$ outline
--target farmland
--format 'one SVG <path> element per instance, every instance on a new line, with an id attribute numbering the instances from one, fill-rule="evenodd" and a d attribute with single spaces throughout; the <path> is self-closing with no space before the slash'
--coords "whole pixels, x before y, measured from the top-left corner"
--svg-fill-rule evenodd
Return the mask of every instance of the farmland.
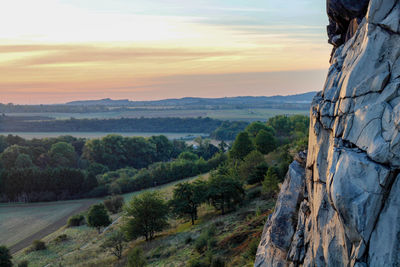
<path id="1" fill-rule="evenodd" d="M 172 117 L 188 118 L 193 117 L 208 117 L 223 120 L 233 120 L 254 121 L 259 120 L 264 121 L 276 115 L 293 115 L 295 114 L 308 115 L 308 109 L 287 109 L 265 108 L 258 108 L 250 109 L 246 108 L 230 109 L 162 109 L 150 108 L 148 109 L 131 109 L 119 111 L 115 111 L 86 113 L 30 113 L 29 116 L 42 117 L 49 117 L 57 119 L 69 119 L 72 117 L 76 119 L 95 119 L 130 118 L 139 118 L 144 117 L 149 118 Z M 5 113 L 9 116 L 28 116 L 24 113 Z"/>

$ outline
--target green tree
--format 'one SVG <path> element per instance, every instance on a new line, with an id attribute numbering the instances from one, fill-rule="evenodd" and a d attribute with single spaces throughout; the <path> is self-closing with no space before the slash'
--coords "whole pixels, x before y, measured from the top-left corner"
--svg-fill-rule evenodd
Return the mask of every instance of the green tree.
<path id="1" fill-rule="evenodd" d="M 143 255 L 143 251 L 139 248 L 135 248 L 129 252 L 128 257 L 128 267 L 142 267 L 146 266 L 146 263 L 145 256 Z"/>
<path id="2" fill-rule="evenodd" d="M 197 155 L 191 152 L 185 151 L 180 154 L 178 158 L 183 160 L 194 161 L 198 160 L 200 158 Z"/>
<path id="3" fill-rule="evenodd" d="M 5 149 L 3 153 L 0 154 L 0 162 L 3 167 L 4 168 L 8 169 L 12 169 L 16 167 L 16 162 L 19 155 L 22 154 L 30 155 L 30 149 L 27 147 L 22 146 L 18 145 L 12 145 Z"/>
<path id="4" fill-rule="evenodd" d="M 253 150 L 254 148 L 252 141 L 251 141 L 247 132 L 241 132 L 236 138 L 230 151 L 230 156 L 234 159 L 239 159 L 241 160 Z"/>
<path id="5" fill-rule="evenodd" d="M 265 162 L 265 158 L 264 157 L 259 151 L 255 150 L 248 154 L 240 164 L 238 168 L 238 171 L 242 181 L 246 181 L 256 170 L 256 167 L 260 164 Z"/>
<path id="6" fill-rule="evenodd" d="M 13 266 L 12 261 L 11 262 L 12 257 L 8 248 L 4 246 L 0 246 L 0 266 L 3 267 L 11 267 Z"/>
<path id="7" fill-rule="evenodd" d="M 122 254 L 127 240 L 123 232 L 119 231 L 114 231 L 108 236 L 107 237 L 105 241 L 102 245 L 101 247 L 106 250 L 108 250 L 120 260 L 122 258 Z"/>
<path id="8" fill-rule="evenodd" d="M 50 149 L 48 154 L 49 154 L 51 164 L 54 166 L 61 167 L 76 167 L 77 165 L 77 155 L 75 151 L 75 149 L 71 144 L 64 142 L 58 142 L 54 144 L 53 144 Z"/>
<path id="9" fill-rule="evenodd" d="M 104 205 L 105 204 L 99 203 L 101 204 L 96 204 L 92 206 L 89 210 L 87 217 L 88 226 L 96 228 L 100 234 L 101 227 L 104 227 L 108 226 L 111 222 L 110 218 L 108 214 Z"/>
<path id="10" fill-rule="evenodd" d="M 197 214 L 198 206 L 205 201 L 206 194 L 204 182 L 197 181 L 194 183 L 189 183 L 187 182 L 176 185 L 173 192 L 173 197 L 170 202 L 172 209 L 173 213 L 180 217 L 189 216 L 191 220 L 192 226 L 197 218 Z"/>
<path id="11" fill-rule="evenodd" d="M 166 161 L 170 159 L 172 154 L 173 148 L 173 146 L 166 136 L 162 135 L 158 135 L 160 136 L 153 136 L 149 138 L 149 141 L 155 145 L 156 150 L 155 157 L 156 157 L 155 161 Z"/>
<path id="12" fill-rule="evenodd" d="M 249 136 L 253 138 L 255 138 L 260 131 L 262 130 L 272 133 L 270 134 L 274 134 L 274 129 L 270 126 L 268 126 L 264 123 L 258 121 L 250 124 L 245 128 L 245 131 L 248 132 Z"/>
<path id="13" fill-rule="evenodd" d="M 226 174 L 217 171 L 212 173 L 208 183 L 208 198 L 210 202 L 217 210 L 221 210 L 221 213 L 224 214 L 226 210 L 231 209 L 242 201 L 245 194 L 242 183 L 237 179 L 227 174 Z"/>
<path id="14" fill-rule="evenodd" d="M 273 167 L 269 168 L 265 176 L 264 180 L 262 184 L 263 188 L 263 192 L 265 193 L 269 196 L 273 196 L 279 189 L 279 184 L 278 171 L 276 167 Z"/>
<path id="15" fill-rule="evenodd" d="M 34 165 L 30 156 L 26 154 L 22 153 L 21 154 L 20 153 L 16 159 L 15 163 L 15 167 L 17 168 L 29 168 L 34 167 Z"/>
<path id="16" fill-rule="evenodd" d="M 140 236 L 145 237 L 146 241 L 153 240 L 155 233 L 164 229 L 169 225 L 167 223 L 168 211 L 169 213 L 168 206 L 166 203 L 161 197 L 158 192 L 146 192 L 138 196 L 133 197 L 128 203 L 126 207 L 126 216 L 127 222 L 124 228 L 129 239 L 134 239 Z"/>
<path id="17" fill-rule="evenodd" d="M 260 130 L 255 139 L 255 143 L 256 147 L 257 150 L 264 154 L 267 154 L 273 151 L 276 147 L 277 143 L 275 137 L 271 133 L 264 130 Z"/>

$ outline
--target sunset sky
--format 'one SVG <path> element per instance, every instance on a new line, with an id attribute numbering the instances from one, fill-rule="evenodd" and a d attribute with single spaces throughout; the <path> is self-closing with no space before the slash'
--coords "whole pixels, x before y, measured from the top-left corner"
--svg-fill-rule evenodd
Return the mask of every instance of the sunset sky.
<path id="1" fill-rule="evenodd" d="M 81 99 L 96 99 L 109 97 L 115 99 L 146 100 L 192 96 L 207 97 L 218 97 L 244 95 L 283 95 L 321 90 L 326 75 L 331 47 L 327 44 L 326 29 L 325 1 L 309 0 L 132 0 L 4 0 L 0 12 L 0 103 L 36 104 L 59 103 Z"/>

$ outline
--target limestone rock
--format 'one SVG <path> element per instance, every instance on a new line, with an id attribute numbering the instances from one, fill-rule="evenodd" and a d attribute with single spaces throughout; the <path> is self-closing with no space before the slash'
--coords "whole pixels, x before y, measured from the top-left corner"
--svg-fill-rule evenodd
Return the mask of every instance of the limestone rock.
<path id="1" fill-rule="evenodd" d="M 400 266 L 400 4 L 400 0 L 327 0 L 327 6 L 330 23 L 328 30 L 329 41 L 334 45 L 331 64 L 323 91 L 317 94 L 311 104 L 309 142 L 307 160 L 304 171 L 300 170 L 301 166 L 298 162 L 292 164 L 278 199 L 274 215 L 268 220 L 258 250 L 255 267 L 272 266 Z"/>

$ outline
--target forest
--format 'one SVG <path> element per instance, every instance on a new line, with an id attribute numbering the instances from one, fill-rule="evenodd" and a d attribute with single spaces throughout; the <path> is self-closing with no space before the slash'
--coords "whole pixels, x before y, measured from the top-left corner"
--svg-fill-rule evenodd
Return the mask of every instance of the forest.
<path id="1" fill-rule="evenodd" d="M 137 137 L 124 137 L 117 135 L 109 135 L 100 139 L 86 139 L 64 136 L 53 138 L 26 140 L 17 136 L 0 136 L 0 200 L 4 202 L 16 201 L 29 202 L 73 199 L 85 197 L 96 197 L 112 194 L 131 192 L 208 172 L 227 161 L 226 144 L 222 141 L 218 148 L 209 141 L 198 138 L 196 146 L 188 145 L 184 141 L 169 140 L 164 136 L 153 136 L 149 138 Z M 245 130 L 238 134 L 229 152 L 229 159 L 242 160 L 254 149 L 265 155 L 278 148 L 288 151 L 287 145 L 295 140 L 299 142 L 304 142 L 308 125 L 308 117 L 299 116 L 278 116 L 270 119 L 267 123 L 255 122 L 247 126 Z M 276 168 L 277 175 L 282 178 L 286 170 L 290 157 L 279 163 Z"/>

